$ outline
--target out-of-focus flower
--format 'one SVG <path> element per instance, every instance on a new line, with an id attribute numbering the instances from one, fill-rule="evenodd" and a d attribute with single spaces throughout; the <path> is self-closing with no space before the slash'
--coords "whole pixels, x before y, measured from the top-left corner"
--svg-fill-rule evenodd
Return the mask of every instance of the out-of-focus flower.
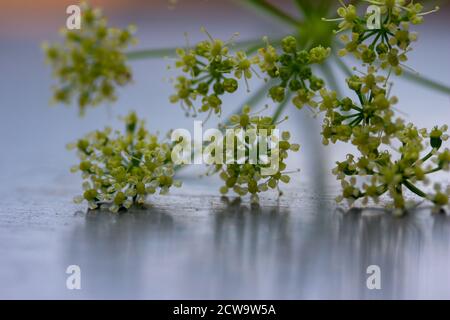
<path id="1" fill-rule="evenodd" d="M 43 44 L 47 62 L 51 65 L 54 77 L 59 81 L 54 87 L 53 102 L 69 104 L 75 101 L 79 107 L 80 115 L 84 114 L 86 107 L 95 106 L 104 102 L 114 102 L 117 98 L 116 87 L 128 84 L 132 79 L 131 71 L 126 62 L 124 51 L 137 40 L 133 37 L 136 28 L 132 25 L 125 29 L 121 29 L 109 27 L 106 20 L 99 9 L 95 9 L 82 2 L 81 9 L 81 28 L 77 30 L 62 29 L 64 43 Z"/>

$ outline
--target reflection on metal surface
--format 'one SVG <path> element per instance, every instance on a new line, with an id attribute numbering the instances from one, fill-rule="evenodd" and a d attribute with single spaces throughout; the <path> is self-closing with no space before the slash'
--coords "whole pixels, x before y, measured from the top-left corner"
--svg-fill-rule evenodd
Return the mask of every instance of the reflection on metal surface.
<path id="1" fill-rule="evenodd" d="M 290 208 L 274 207 L 253 207 L 236 201 L 229 203 L 217 202 L 207 211 L 194 218 L 186 216 L 180 211 L 171 213 L 154 208 L 140 212 L 124 213 L 117 216 L 99 212 L 86 214 L 85 221 L 73 229 L 68 246 L 61 246 L 66 260 L 78 263 L 83 269 L 83 297 L 122 298 L 282 298 L 448 298 L 450 255 L 449 244 L 450 218 L 444 215 L 431 216 L 425 212 L 417 212 L 400 219 L 379 210 L 366 210 L 362 212 L 334 213 L 331 218 L 311 212 L 293 212 Z M 367 267 L 374 264 L 380 266 L 382 290 L 370 290 L 366 287 Z"/>
<path id="2" fill-rule="evenodd" d="M 262 199 L 261 206 L 251 206 L 248 202 L 207 195 L 211 186 L 194 184 L 187 187 L 191 195 L 178 194 L 153 198 L 153 205 L 145 209 L 135 209 L 130 212 L 115 214 L 99 211 L 74 213 L 78 207 L 60 201 L 67 196 L 65 191 L 41 193 L 32 188 L 22 190 L 22 194 L 28 194 L 19 207 L 12 193 L 0 211 L 0 270 L 0 298 L 186 298 L 284 299 L 307 298 L 450 298 L 450 216 L 443 214 L 432 214 L 426 208 L 402 218 L 397 218 L 380 209 L 352 210 L 348 212 L 335 211 L 331 195 L 319 195 L 308 189 L 294 193 L 290 190 L 278 203 L 272 199 Z M 66 290 L 66 268 L 75 264 L 81 268 L 82 290 Z M 367 269 L 371 265 L 379 265 L 381 274 L 381 290 L 369 290 L 366 285 Z"/>

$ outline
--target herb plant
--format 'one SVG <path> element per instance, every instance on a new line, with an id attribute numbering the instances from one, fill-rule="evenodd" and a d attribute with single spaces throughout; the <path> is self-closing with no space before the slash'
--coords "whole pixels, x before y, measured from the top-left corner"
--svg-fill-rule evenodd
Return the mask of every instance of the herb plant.
<path id="1" fill-rule="evenodd" d="M 294 28 L 293 34 L 278 39 L 237 43 L 214 38 L 203 29 L 208 39 L 191 47 L 175 50 L 177 57 L 175 66 L 181 73 L 174 81 L 175 92 L 170 98 L 171 103 L 179 103 L 187 115 L 195 116 L 199 113 L 221 116 L 224 111 L 222 98 L 237 91 L 244 83 L 248 91 L 248 80 L 254 76 L 264 79 L 268 83 L 251 96 L 249 105 L 239 109 L 221 128 L 262 129 L 272 130 L 278 127 L 284 108 L 291 103 L 299 109 L 307 107 L 322 119 L 322 143 L 349 143 L 355 146 L 355 152 L 336 164 L 333 173 L 341 181 L 342 191 L 336 201 L 347 200 L 351 205 L 359 199 L 366 205 L 370 199 L 377 203 L 386 194 L 391 200 L 388 205 L 403 213 L 414 201 L 408 201 L 405 194 L 406 189 L 440 209 L 449 204 L 450 188 L 434 183 L 434 191 L 420 189 L 430 183 L 430 175 L 437 171 L 450 171 L 450 150 L 442 146 L 448 138 L 446 125 L 426 130 L 405 122 L 394 109 L 399 100 L 391 94 L 391 74 L 402 75 L 430 88 L 450 93 L 448 88 L 432 80 L 419 77 L 406 66 L 407 56 L 418 35 L 410 30 L 415 25 L 422 23 L 425 15 L 439 9 L 423 12 L 423 6 L 415 1 L 399 0 L 373 0 L 342 2 L 337 11 L 338 18 L 330 18 L 332 1 L 293 1 L 303 14 L 303 21 L 294 18 L 264 0 L 248 0 L 243 2 L 271 15 Z M 89 134 L 75 144 L 82 163 L 74 169 L 83 171 L 85 194 L 77 200 L 87 200 L 91 209 L 106 204 L 113 211 L 144 201 L 146 196 L 159 190 L 164 194 L 173 184 L 174 167 L 170 157 L 171 146 L 150 135 L 138 120 L 136 114 L 131 113 L 125 119 L 127 129 L 124 136 L 107 129 Z M 151 58 L 173 50 L 143 50 L 124 53 L 126 47 L 134 41 L 132 29 L 123 30 L 109 29 L 99 12 L 85 5 L 84 18 L 87 29 L 67 32 L 65 46 L 55 45 L 46 47 L 47 57 L 61 83 L 55 90 L 56 101 L 71 102 L 76 95 L 81 112 L 88 106 L 115 99 L 114 87 L 131 81 L 131 73 L 126 64 L 127 59 Z M 225 184 L 220 190 L 224 195 L 231 189 L 241 196 L 250 194 L 253 201 L 258 201 L 258 194 L 269 189 L 278 189 L 279 182 L 289 183 L 289 177 L 284 160 L 290 151 L 298 151 L 299 146 L 289 142 L 290 134 L 284 131 L 280 143 L 278 170 L 274 175 L 264 177 L 261 173 L 264 166 L 252 163 L 215 165 L 208 173 L 218 173 Z M 252 113 L 251 108 L 265 95 L 278 105 L 271 116 L 260 116 Z M 331 59 L 348 75 L 345 83 L 351 95 L 342 95 L 337 77 L 329 69 Z M 364 4 L 378 6 L 381 16 L 378 28 L 369 27 L 371 15 L 359 13 Z M 361 64 L 351 69 L 340 57 L 351 54 Z M 255 141 L 247 139 L 244 144 L 243 157 L 248 158 L 250 145 Z M 326 78 L 318 77 L 315 69 L 321 69 Z"/>

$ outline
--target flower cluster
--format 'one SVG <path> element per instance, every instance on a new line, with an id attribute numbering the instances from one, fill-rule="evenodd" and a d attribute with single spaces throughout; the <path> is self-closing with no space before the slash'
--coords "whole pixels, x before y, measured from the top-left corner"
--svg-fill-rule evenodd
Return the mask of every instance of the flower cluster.
<path id="1" fill-rule="evenodd" d="M 366 13 L 363 17 L 358 16 L 356 7 L 350 4 L 346 5 L 342 2 L 342 7 L 339 8 L 337 12 L 340 18 L 334 19 L 324 19 L 330 21 L 340 21 L 338 32 L 342 32 L 347 30 L 351 30 L 351 35 L 345 34 L 340 37 L 345 46 L 339 53 L 342 57 L 350 53 L 367 64 L 371 64 L 378 60 L 381 68 L 392 70 L 397 74 L 401 74 L 404 66 L 403 64 L 407 59 L 407 52 L 411 50 L 410 44 L 417 40 L 417 34 L 410 31 L 410 26 L 422 23 L 424 15 L 439 10 L 438 6 L 433 11 L 423 12 L 423 6 L 419 3 L 413 1 L 399 0 L 364 0 L 372 5 L 375 5 L 378 10 Z"/>
<path id="2" fill-rule="evenodd" d="M 72 172 L 81 171 L 84 181 L 83 185 L 84 195 L 75 198 L 75 202 L 87 201 L 90 209 L 100 208 L 109 208 L 113 213 L 123 208 L 127 209 L 135 203 L 142 205 L 149 194 L 159 193 L 166 194 L 171 186 L 180 186 L 180 182 L 174 180 L 174 171 L 171 156 L 171 148 L 169 144 L 159 141 L 157 136 L 149 133 L 144 126 L 144 122 L 138 119 L 133 111 L 123 119 L 126 126 L 125 134 L 106 128 L 102 131 L 93 132 L 67 147 L 77 150 L 81 162 L 72 168 Z"/>
<path id="3" fill-rule="evenodd" d="M 111 102 L 116 100 L 116 87 L 125 85 L 131 81 L 131 72 L 124 55 L 124 50 L 136 41 L 133 35 L 136 29 L 132 26 L 125 29 L 120 29 L 108 27 L 106 19 L 98 9 L 94 9 L 83 3 L 81 9 L 81 28 L 77 30 L 69 30 L 65 29 L 61 31 L 65 39 L 64 44 L 43 44 L 47 60 L 52 67 L 54 76 L 59 79 L 59 84 L 54 87 L 53 102 L 70 104 L 74 99 L 79 106 L 80 114 L 84 114 L 86 106 L 94 106 L 106 101 Z"/>
<path id="4" fill-rule="evenodd" d="M 414 125 L 410 124 L 397 132 L 395 137 L 400 143 L 398 150 L 399 156 L 395 159 L 391 153 L 385 150 L 362 155 L 356 159 L 353 155 L 348 155 L 346 160 L 338 163 L 333 171 L 342 182 L 342 195 L 338 197 L 338 201 L 346 199 L 351 203 L 362 198 L 365 205 L 370 199 L 377 203 L 381 195 L 388 193 L 393 201 L 392 206 L 402 210 L 411 206 L 405 199 L 404 192 L 405 188 L 417 195 L 432 202 L 439 209 L 449 204 L 450 188 L 443 190 L 440 184 L 434 184 L 434 192 L 426 192 L 417 187 L 418 182 L 426 185 L 430 183 L 428 175 L 441 170 L 450 171 L 450 149 L 440 150 L 443 140 L 447 140 L 448 136 L 444 133 L 448 126 L 436 127 L 430 132 L 426 130 L 418 130 Z M 432 148 L 427 154 L 423 154 L 427 147 Z M 364 182 L 358 181 L 357 177 L 363 178 Z"/>
<path id="5" fill-rule="evenodd" d="M 175 103 L 180 102 L 187 113 L 195 115 L 199 112 L 206 112 L 220 114 L 222 105 L 221 96 L 227 93 L 233 93 L 239 88 L 239 80 L 243 78 L 248 86 L 247 82 L 252 76 L 252 65 L 257 63 L 257 57 L 251 58 L 247 57 L 246 53 L 242 51 L 231 54 L 227 43 L 219 39 L 214 39 L 203 29 L 209 39 L 199 43 L 193 48 L 181 49 L 177 49 L 178 58 L 175 64 L 176 67 L 181 69 L 185 74 L 176 78 L 175 83 L 176 93 L 170 97 L 170 102 Z M 198 108 L 193 105 L 197 98 L 201 98 L 201 106 Z"/>
<path id="6" fill-rule="evenodd" d="M 248 87 L 247 81 L 256 72 L 253 67 L 257 65 L 268 78 L 280 80 L 281 82 L 269 89 L 269 96 L 276 102 L 284 101 L 287 89 L 295 93 L 293 102 L 299 109 L 306 105 L 315 106 L 313 99 L 316 92 L 324 86 L 324 81 L 313 75 L 311 68 L 312 64 L 320 64 L 330 55 L 330 49 L 319 46 L 308 50 L 299 50 L 297 40 L 291 36 L 284 38 L 281 42 L 282 53 L 278 53 L 276 48 L 271 45 L 265 37 L 266 46 L 258 49 L 258 54 L 252 57 L 248 57 L 245 52 L 241 51 L 231 54 L 229 48 L 222 40 L 214 39 L 208 35 L 210 39 L 199 43 L 192 49 L 177 49 L 178 59 L 175 65 L 189 76 L 178 76 L 175 82 L 176 94 L 172 95 L 170 99 L 172 103 L 181 102 L 189 115 L 191 109 L 195 115 L 197 110 L 194 106 L 194 101 L 200 96 L 202 105 L 197 111 L 204 112 L 213 112 L 217 114 L 221 113 L 222 101 L 220 97 L 226 93 L 233 93 L 239 88 L 239 79 L 244 78 Z"/>
<path id="7" fill-rule="evenodd" d="M 439 209 L 449 204 L 450 188 L 444 190 L 439 184 L 435 184 L 433 192 L 428 192 L 419 188 L 416 184 L 421 183 L 426 186 L 430 183 L 428 175 L 442 170 L 449 171 L 450 150 L 439 151 L 443 143 L 448 137 L 445 133 L 447 126 L 436 127 L 429 132 L 425 129 L 419 130 L 412 124 L 407 124 L 400 118 L 396 116 L 393 107 L 397 102 L 397 97 L 390 97 L 387 88 L 388 78 L 378 74 L 379 69 L 389 69 L 400 75 L 402 69 L 401 62 L 406 60 L 406 52 L 410 50 L 410 44 L 417 37 L 409 32 L 409 24 L 416 24 L 422 21 L 422 6 L 411 1 L 407 5 L 401 0 L 382 0 L 376 1 L 366 1 L 379 6 L 382 19 L 382 24 L 379 29 L 368 29 L 368 15 L 363 18 L 358 17 L 355 6 L 350 5 L 339 8 L 338 13 L 341 17 L 340 31 L 351 29 L 353 33 L 351 41 L 346 34 L 342 38 L 346 44 L 346 48 L 340 51 L 343 56 L 350 51 L 367 66 L 367 73 L 359 72 L 347 78 L 347 86 L 355 95 L 355 101 L 349 97 L 338 98 L 336 92 L 320 89 L 321 100 L 318 104 L 319 110 L 324 112 L 323 143 L 349 142 L 357 148 L 359 156 L 348 154 L 346 161 L 338 162 L 333 172 L 342 183 L 342 193 L 336 200 L 341 201 L 345 198 L 350 204 L 361 198 L 365 205 L 370 199 L 377 203 L 383 194 L 388 194 L 392 200 L 392 206 L 401 211 L 409 207 L 405 194 L 406 189 L 420 197 L 429 200 Z M 366 45 L 365 41 L 373 37 L 371 45 Z M 398 153 L 397 157 L 393 154 L 392 150 Z M 424 155 L 428 147 L 430 151 Z"/>
<path id="8" fill-rule="evenodd" d="M 243 80 L 248 90 L 248 83 L 258 68 L 266 81 L 274 82 L 266 94 L 275 102 L 287 102 L 287 97 L 293 96 L 292 103 L 299 109 L 308 106 L 323 115 L 322 135 L 324 144 L 343 142 L 352 144 L 356 151 L 337 163 L 333 171 L 342 184 L 342 193 L 336 200 L 352 203 L 358 200 L 379 202 L 381 196 L 388 195 L 392 200 L 392 206 L 401 212 L 409 207 L 406 190 L 432 203 L 439 209 L 449 205 L 450 189 L 434 183 L 434 192 L 428 188 L 431 174 L 441 171 L 450 171 L 450 149 L 442 147 L 447 138 L 447 126 L 435 127 L 431 130 L 419 129 L 414 124 L 407 124 L 394 112 L 397 98 L 390 95 L 388 81 L 391 73 L 402 74 L 412 43 L 417 40 L 417 35 L 410 31 L 411 25 L 422 24 L 423 16 L 436 10 L 424 12 L 421 4 L 407 0 L 364 0 L 371 8 L 361 17 L 355 6 L 343 4 L 337 11 L 339 18 L 326 20 L 339 22 L 337 33 L 350 32 L 340 35 L 345 47 L 338 52 L 341 57 L 352 53 L 368 71 L 359 71 L 345 79 L 352 96 L 342 97 L 326 88 L 324 81 L 313 73 L 314 66 L 321 64 L 329 57 L 331 50 L 322 46 L 303 48 L 294 36 L 287 36 L 272 46 L 266 37 L 258 50 L 255 45 L 247 51 L 230 52 L 230 42 L 214 38 L 205 31 L 208 39 L 188 48 L 176 50 L 177 58 L 174 66 L 183 73 L 174 80 L 175 93 L 170 98 L 171 103 L 180 103 L 188 115 L 195 115 L 199 112 L 221 115 L 223 96 L 236 92 Z M 143 205 L 148 194 L 164 194 L 173 186 L 181 186 L 175 179 L 171 144 L 160 141 L 156 135 L 150 134 L 134 112 L 124 118 L 126 129 L 124 134 L 108 128 L 90 133 L 69 147 L 77 150 L 81 162 L 71 170 L 82 172 L 84 194 L 75 198 L 76 202 L 86 201 L 91 209 L 108 207 L 113 213 L 136 204 Z M 83 4 L 81 30 L 63 30 L 64 44 L 44 45 L 47 59 L 60 83 L 54 89 L 54 102 L 70 103 L 76 99 L 82 115 L 87 107 L 116 99 L 116 88 L 131 82 L 131 72 L 126 63 L 124 51 L 134 41 L 134 28 L 118 29 L 109 27 L 100 11 Z M 261 193 L 271 189 L 280 191 L 279 184 L 290 182 L 290 172 L 286 171 L 286 160 L 290 151 L 297 152 L 300 145 L 291 143 L 289 131 L 278 134 L 278 118 L 284 106 L 280 104 L 273 117 L 261 116 L 245 107 L 241 113 L 230 117 L 228 126 L 223 127 L 225 135 L 218 134 L 208 147 L 212 157 L 221 156 L 222 161 L 211 162 L 210 173 L 218 173 L 224 182 L 219 192 L 225 194 L 232 190 L 241 197 L 250 194 L 252 202 L 257 202 Z M 389 75 L 381 75 L 381 69 Z"/>
<path id="9" fill-rule="evenodd" d="M 322 79 L 313 75 L 311 67 L 314 64 L 320 64 L 330 55 L 330 48 L 325 48 L 321 46 L 315 47 L 310 50 L 299 50 L 296 38 L 291 35 L 282 39 L 281 44 L 282 52 L 280 55 L 275 48 L 266 41 L 266 47 L 259 49 L 258 52 L 260 57 L 259 64 L 261 70 L 271 78 L 282 81 L 269 89 L 269 96 L 276 102 L 282 102 L 285 98 L 287 89 L 296 94 L 293 100 L 294 105 L 300 109 L 306 105 L 313 107 L 317 106 L 313 100 L 317 91 L 323 88 L 324 82 Z"/>
<path id="10" fill-rule="evenodd" d="M 290 133 L 287 131 L 282 132 L 281 139 L 274 133 L 279 123 L 275 123 L 272 117 L 255 115 L 250 113 L 250 107 L 245 107 L 241 115 L 234 115 L 230 117 L 230 125 L 227 129 L 233 129 L 233 134 L 224 136 L 223 145 L 232 143 L 231 154 L 227 154 L 224 150 L 224 159 L 230 158 L 234 160 L 223 164 L 217 164 L 212 168 L 214 173 L 220 172 L 220 178 L 226 183 L 220 189 L 221 194 L 226 194 L 230 189 L 240 196 L 244 196 L 250 193 L 252 202 L 259 202 L 258 194 L 266 191 L 270 189 L 277 189 L 280 195 L 282 194 L 279 188 L 280 181 L 284 183 L 289 183 L 290 179 L 289 172 L 286 171 L 286 165 L 285 161 L 288 156 L 289 151 L 297 152 L 300 147 L 298 144 L 290 143 Z M 255 157 L 252 162 L 252 150 L 255 151 Z M 267 148 L 261 148 L 262 144 L 266 144 Z M 265 153 L 261 152 L 262 149 L 266 149 Z M 236 134 L 242 131 L 242 135 Z M 254 134 L 247 134 L 252 131 Z"/>
<path id="11" fill-rule="evenodd" d="M 322 100 L 318 103 L 319 110 L 325 113 L 322 135 L 323 135 L 323 142 L 326 146 L 330 141 L 334 143 L 338 141 L 346 142 L 350 142 L 356 146 L 362 154 L 369 154 L 375 152 L 381 143 L 388 144 L 392 136 L 404 128 L 404 122 L 400 119 L 395 117 L 392 106 L 397 103 L 397 97 L 389 97 L 385 87 L 386 78 L 375 74 L 375 69 L 369 66 L 368 73 L 360 76 L 353 75 L 347 79 L 347 84 L 350 90 L 354 92 L 358 100 L 355 101 L 348 97 L 341 99 L 338 98 L 336 92 L 323 89 L 320 92 Z"/>

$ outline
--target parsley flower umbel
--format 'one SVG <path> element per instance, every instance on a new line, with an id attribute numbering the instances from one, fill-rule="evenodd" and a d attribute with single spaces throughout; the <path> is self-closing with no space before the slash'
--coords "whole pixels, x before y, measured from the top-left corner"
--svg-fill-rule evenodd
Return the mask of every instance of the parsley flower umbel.
<path id="1" fill-rule="evenodd" d="M 295 94 L 292 102 L 299 109 L 306 105 L 313 107 L 317 106 L 313 99 L 318 91 L 324 87 L 324 81 L 320 78 L 312 74 L 312 65 L 321 63 L 326 60 L 330 53 L 330 48 L 325 48 L 321 46 L 315 47 L 309 50 L 299 50 L 297 41 L 293 36 L 289 36 L 282 39 L 281 44 L 282 51 L 279 55 L 274 47 L 270 45 L 266 39 L 266 47 L 259 49 L 260 61 L 259 65 L 262 71 L 268 75 L 272 79 L 280 80 L 280 83 L 270 88 L 269 95 L 274 102 L 281 102 L 285 100 L 287 89 Z"/>
<path id="2" fill-rule="evenodd" d="M 361 198 L 365 204 L 371 199 L 378 204 L 380 196 L 386 193 L 391 197 L 392 201 L 391 205 L 400 210 L 410 207 L 416 203 L 412 200 L 410 206 L 405 196 L 405 191 L 409 190 L 416 195 L 433 203 L 438 210 L 449 204 L 450 189 L 442 190 L 441 184 L 435 184 L 434 191 L 426 191 L 419 188 L 418 184 L 428 185 L 430 181 L 428 176 L 439 171 L 449 171 L 450 157 L 449 148 L 439 152 L 443 141 L 449 138 L 444 133 L 447 129 L 447 125 L 440 128 L 435 127 L 430 133 L 425 130 L 418 130 L 414 125 L 410 124 L 397 132 L 395 136 L 401 147 L 394 149 L 398 154 L 397 158 L 389 149 L 383 150 L 379 147 L 368 154 L 363 153 L 357 158 L 350 154 L 345 161 L 339 162 L 333 171 L 342 182 L 342 194 L 336 199 L 340 201 L 345 199 L 351 203 Z M 431 149 L 428 153 L 424 153 L 427 147 Z"/>
<path id="3" fill-rule="evenodd" d="M 221 96 L 227 93 L 233 93 L 239 88 L 239 80 L 243 78 L 248 88 L 247 80 L 252 77 L 253 71 L 252 66 L 258 62 L 258 57 L 248 58 L 244 51 L 238 51 L 234 54 L 231 53 L 227 42 L 213 38 L 203 27 L 203 29 L 209 40 L 202 41 L 193 47 L 184 49 L 180 48 L 176 51 L 178 57 L 174 67 L 181 69 L 184 74 L 177 77 L 174 82 L 176 93 L 169 98 L 172 103 L 179 102 L 188 115 L 195 115 L 199 112 L 206 112 L 210 114 L 221 114 L 222 106 Z M 200 107 L 195 106 L 197 98 L 201 98 Z"/>
<path id="4" fill-rule="evenodd" d="M 447 125 L 422 130 L 411 123 L 407 124 L 397 112 L 398 98 L 391 95 L 392 84 L 389 80 L 392 74 L 400 75 L 405 69 L 408 56 L 417 37 L 412 29 L 423 21 L 424 15 L 437 11 L 438 7 L 425 13 L 421 4 L 413 0 L 372 0 L 350 1 L 339 0 L 336 19 L 322 19 L 337 22 L 323 27 L 320 17 L 327 14 L 326 6 L 298 3 L 304 12 L 300 21 L 274 9 L 276 15 L 291 20 L 297 33 L 269 42 L 268 38 L 239 44 L 243 50 L 234 50 L 232 40 L 225 41 L 213 37 L 202 27 L 206 40 L 176 50 L 175 69 L 180 73 L 173 79 L 174 93 L 169 97 L 170 102 L 180 104 L 187 115 L 195 116 L 199 113 L 221 116 L 223 110 L 223 100 L 240 89 L 243 83 L 248 90 L 250 79 L 255 76 L 266 82 L 245 104 L 254 104 L 268 97 L 278 105 L 271 116 L 262 116 L 246 105 L 217 130 L 208 130 L 209 142 L 194 143 L 194 153 L 190 147 L 186 155 L 196 156 L 198 147 L 202 147 L 202 158 L 208 166 L 208 174 L 218 174 L 224 183 L 219 191 L 224 195 L 231 191 L 240 196 L 249 195 L 252 202 L 258 202 L 261 194 L 273 188 L 281 196 L 280 183 L 290 183 L 290 172 L 285 169 L 288 155 L 299 150 L 299 145 L 290 142 L 290 132 L 278 132 L 284 110 L 290 102 L 299 109 L 308 108 L 322 121 L 321 137 L 324 145 L 343 143 L 352 146 L 353 152 L 337 163 L 332 171 L 341 186 L 337 202 L 345 200 L 350 204 L 386 203 L 398 213 L 405 213 L 410 207 L 418 204 L 417 198 L 440 210 L 450 205 L 450 188 L 431 179 L 435 173 L 450 171 L 450 150 L 443 145 L 448 140 Z M 71 170 L 81 172 L 83 180 L 83 194 L 75 198 L 76 203 L 86 201 L 90 209 L 106 208 L 114 212 L 128 209 L 134 204 L 143 205 L 148 195 L 167 193 L 172 186 L 180 186 L 180 182 L 174 180 L 175 171 L 186 162 L 176 166 L 176 143 L 187 143 L 188 139 L 170 143 L 149 132 L 135 113 L 131 112 L 124 119 L 126 132 L 114 131 L 109 127 L 88 134 L 68 147 L 76 149 L 80 162 Z M 124 53 L 134 41 L 134 27 L 120 29 L 109 27 L 101 12 L 84 3 L 82 7 L 81 30 L 62 30 L 64 43 L 44 45 L 46 57 L 58 82 L 54 87 L 54 102 L 77 103 L 81 115 L 88 107 L 117 100 L 117 88 L 128 84 L 133 79 L 126 58 L 155 56 L 155 50 Z M 332 34 L 335 27 L 343 46 L 332 54 L 336 59 L 351 54 L 363 65 L 349 69 L 346 63 L 336 60 L 348 77 L 342 80 L 349 94 L 340 91 L 338 80 L 334 78 L 328 58 L 331 54 Z M 315 73 L 316 69 L 335 87 L 335 92 Z M 425 79 L 428 86 L 437 86 Z M 157 50 L 158 54 L 167 50 Z"/>
<path id="5" fill-rule="evenodd" d="M 230 158 L 234 161 L 214 165 L 211 169 L 213 173 L 219 172 L 220 178 L 226 183 L 220 189 L 221 194 L 226 194 L 231 190 L 240 196 L 251 195 L 251 201 L 255 203 L 259 201 L 259 194 L 270 189 L 276 189 L 281 196 L 279 185 L 280 181 L 284 183 L 289 183 L 290 179 L 290 172 L 286 171 L 286 161 L 289 151 L 297 152 L 300 147 L 298 144 L 290 143 L 290 133 L 286 131 L 281 133 L 281 138 L 274 135 L 274 131 L 277 127 L 279 123 L 275 123 L 272 117 L 264 116 L 260 116 L 250 113 L 250 107 L 245 107 L 241 115 L 234 115 L 230 117 L 230 121 L 231 125 L 226 128 L 234 130 L 235 135 L 225 135 L 223 142 L 223 147 L 230 143 L 234 144 L 230 155 L 226 153 L 231 151 L 224 149 L 223 160 Z M 257 153 L 252 162 L 252 152 Z M 261 149 L 266 149 L 267 153 L 262 154 Z M 261 147 L 263 143 L 267 145 L 267 148 Z M 253 131 L 254 134 L 248 134 Z M 241 131 L 242 135 L 238 135 Z M 264 131 L 263 135 L 260 134 Z"/>
<path id="6" fill-rule="evenodd" d="M 76 202 L 87 201 L 90 209 L 95 209 L 99 207 L 109 208 L 112 212 L 116 212 L 120 209 L 128 209 L 134 203 L 142 205 L 149 194 L 155 194 L 158 190 L 161 195 L 167 193 L 172 186 L 180 186 L 180 182 L 174 180 L 174 171 L 171 156 L 171 148 L 169 144 L 159 141 L 158 137 L 149 133 L 144 126 L 144 122 L 139 120 L 133 111 L 124 120 L 126 127 L 125 135 L 108 127 L 101 131 L 95 131 L 87 135 L 73 144 L 69 145 L 70 150 L 76 148 L 81 162 L 72 168 L 73 172 L 80 171 L 84 180 L 83 187 L 84 191 L 83 195 L 75 198 Z"/>
<path id="7" fill-rule="evenodd" d="M 214 39 L 208 34 L 209 40 L 203 41 L 191 49 L 177 49 L 178 59 L 174 65 L 186 74 L 177 77 L 174 85 L 177 92 L 170 97 L 171 103 L 181 102 L 187 113 L 206 112 L 220 114 L 222 106 L 221 96 L 227 93 L 233 93 L 239 88 L 239 80 L 243 78 L 248 89 L 247 80 L 257 73 L 253 66 L 259 66 L 261 72 L 269 78 L 280 81 L 280 83 L 270 88 L 269 95 L 274 102 L 282 102 L 285 98 L 287 89 L 295 93 L 293 103 L 299 108 L 308 105 L 312 107 L 317 106 L 313 100 L 315 93 L 324 86 L 324 81 L 312 74 L 312 65 L 324 62 L 330 54 L 331 49 L 319 46 L 306 50 L 299 50 L 296 38 L 291 36 L 285 37 L 281 42 L 282 53 L 278 53 L 276 48 L 271 45 L 266 37 L 262 38 L 267 46 L 257 49 L 257 55 L 250 57 L 242 51 L 231 54 L 229 48 L 222 40 Z M 196 108 L 194 102 L 201 97 L 201 108 Z"/>
<path id="8" fill-rule="evenodd" d="M 404 64 L 407 60 L 407 54 L 411 49 L 410 44 L 417 40 L 417 34 L 410 31 L 410 25 L 416 25 L 422 23 L 424 15 L 437 11 L 438 7 L 431 11 L 427 12 L 423 12 L 423 6 L 413 1 L 397 0 L 364 0 L 369 4 L 378 6 L 380 12 L 379 27 L 370 25 L 372 22 L 374 13 L 368 13 L 361 17 L 357 13 L 356 8 L 352 5 L 347 5 L 342 1 L 340 1 L 342 5 L 337 11 L 340 18 L 332 19 L 323 19 L 329 21 L 340 21 L 339 28 L 336 32 L 350 31 L 350 34 L 345 34 L 340 37 L 344 44 L 344 48 L 339 51 L 340 56 L 344 56 L 350 53 L 367 64 L 372 64 L 376 61 L 380 64 L 382 68 L 394 71 L 397 74 L 401 74 L 405 66 Z"/>
<path id="9" fill-rule="evenodd" d="M 104 102 L 112 102 L 117 99 L 116 87 L 128 84 L 132 78 L 131 71 L 126 62 L 124 50 L 137 41 L 133 36 L 136 27 L 131 26 L 125 29 L 120 29 L 109 27 L 106 20 L 99 9 L 94 9 L 84 2 L 81 6 L 81 28 L 77 30 L 62 29 L 61 33 L 65 39 L 64 43 L 44 44 L 44 49 L 47 60 L 53 70 L 53 74 L 60 82 L 54 86 L 53 102 L 69 104 L 75 101 L 78 105 L 81 115 L 85 113 L 86 106 L 95 106 Z"/>
<path id="10" fill-rule="evenodd" d="M 354 92 L 357 99 L 355 101 L 349 97 L 338 99 L 336 92 L 330 91 L 323 89 L 320 92 L 322 99 L 318 104 L 319 110 L 325 113 L 322 135 L 324 144 L 340 141 L 346 142 L 350 141 L 362 152 L 366 154 L 371 152 L 378 147 L 381 142 L 388 143 L 391 137 L 404 127 L 403 121 L 401 119 L 394 117 L 393 105 L 397 103 L 397 98 L 388 96 L 387 91 L 384 85 L 386 78 L 382 76 L 376 75 L 373 68 L 369 68 L 368 73 L 361 75 L 353 75 L 347 79 L 347 84 L 350 90 Z"/>
<path id="11" fill-rule="evenodd" d="M 324 89 L 320 91 L 322 100 L 318 102 L 318 109 L 325 114 L 322 135 L 324 144 L 342 142 L 354 144 L 359 155 L 349 154 L 345 161 L 338 162 L 333 172 L 341 182 L 342 194 L 336 199 L 341 202 L 344 198 L 351 204 L 360 199 L 366 204 L 371 200 L 378 204 L 380 196 L 388 194 L 392 200 L 391 205 L 401 212 L 410 206 L 405 197 L 405 190 L 409 190 L 418 196 L 435 204 L 436 208 L 442 208 L 447 204 L 449 194 L 443 191 L 440 185 L 436 185 L 435 192 L 428 192 L 419 188 L 416 184 L 421 183 L 426 186 L 429 182 L 428 175 L 442 170 L 449 171 L 448 149 L 439 152 L 443 142 L 448 139 L 446 126 L 438 127 L 429 132 L 425 129 L 419 130 L 412 124 L 406 125 L 402 119 L 396 116 L 393 106 L 397 103 L 397 98 L 389 96 L 386 87 L 386 78 L 376 74 L 376 69 L 370 65 L 367 73 L 354 74 L 347 79 L 348 88 L 355 93 L 356 101 L 349 97 L 339 98 L 335 92 Z M 423 154 L 427 147 L 432 147 L 428 154 Z M 392 150 L 399 153 L 397 158 Z"/>
<path id="12" fill-rule="evenodd" d="M 391 205 L 402 213 L 415 201 L 407 201 L 406 194 L 407 190 L 420 197 L 433 203 L 438 210 L 449 204 L 450 188 L 445 189 L 439 184 L 435 184 L 434 191 L 420 189 L 430 183 L 429 175 L 439 171 L 449 171 L 449 150 L 440 151 L 444 141 L 448 139 L 447 126 L 436 127 L 429 132 L 425 129 L 419 130 L 412 124 L 407 124 L 395 114 L 393 105 L 397 103 L 397 97 L 390 97 L 387 85 L 391 70 L 400 75 L 404 66 L 402 62 L 407 60 L 406 53 L 411 50 L 410 45 L 418 37 L 409 31 L 410 24 L 422 23 L 422 6 L 411 1 L 407 4 L 402 0 L 365 0 L 379 6 L 381 14 L 381 26 L 377 29 L 368 27 L 368 14 L 362 18 L 357 16 L 353 7 L 344 5 L 337 11 L 341 17 L 340 32 L 348 29 L 352 31 L 351 38 L 346 34 L 341 37 L 346 47 L 340 51 L 341 55 L 351 53 L 367 67 L 367 73 L 358 72 L 347 78 L 348 88 L 355 93 L 357 100 L 349 97 L 339 98 L 335 92 L 324 89 L 320 90 L 322 101 L 318 102 L 319 108 L 325 114 L 322 134 L 324 143 L 349 142 L 357 148 L 359 155 L 349 154 L 345 161 L 338 162 L 333 172 L 341 182 L 342 192 L 336 200 L 341 201 L 345 198 L 350 204 L 361 199 L 365 205 L 370 200 L 378 203 L 381 196 L 387 194 L 392 200 Z M 389 69 L 389 75 L 385 77 L 378 74 L 379 69 Z"/>

